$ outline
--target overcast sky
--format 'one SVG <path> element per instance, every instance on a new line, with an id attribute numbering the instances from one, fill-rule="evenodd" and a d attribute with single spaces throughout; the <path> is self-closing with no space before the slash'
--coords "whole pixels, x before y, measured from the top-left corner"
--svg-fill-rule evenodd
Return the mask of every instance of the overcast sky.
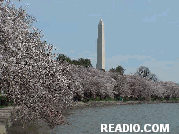
<path id="1" fill-rule="evenodd" d="M 44 40 L 58 47 L 58 50 L 54 53 L 61 53 L 67 55 L 72 59 L 85 58 L 91 59 L 93 67 L 96 68 L 97 56 L 97 46 L 98 24 L 102 17 L 105 27 L 105 34 L 106 66 L 106 71 L 113 67 L 114 68 L 121 64 L 125 70 L 124 74 L 134 73 L 138 67 L 143 66 L 147 67 L 163 81 L 168 81 L 179 82 L 179 40 L 179 7 L 178 9 L 179 0 L 101 0 L 22 0 L 22 2 L 14 2 L 17 7 L 28 5 L 27 13 L 36 17 L 40 21 L 33 25 L 41 30 L 42 30 L 45 36 Z"/>

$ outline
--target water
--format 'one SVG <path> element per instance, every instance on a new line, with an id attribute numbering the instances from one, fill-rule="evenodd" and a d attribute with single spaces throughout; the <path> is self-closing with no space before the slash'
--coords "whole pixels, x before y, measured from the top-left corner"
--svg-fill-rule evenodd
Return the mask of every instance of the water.
<path id="1" fill-rule="evenodd" d="M 170 129 L 169 134 L 179 134 L 179 103 L 163 103 L 159 104 L 145 104 L 129 105 L 125 105 L 98 107 L 94 107 L 79 109 L 75 109 L 69 112 L 71 114 L 66 117 L 67 119 L 71 124 L 69 125 L 65 125 L 56 127 L 52 130 L 49 130 L 50 133 L 59 134 L 97 134 L 101 133 L 101 124 L 115 124 L 113 125 L 120 124 L 138 124 L 142 127 L 140 128 L 143 129 L 144 124 L 168 124 L 170 125 Z M 135 132 L 128 132 L 129 134 L 133 134 Z M 148 134 L 154 133 L 155 132 L 150 132 Z M 151 127 L 148 128 L 151 129 Z"/>

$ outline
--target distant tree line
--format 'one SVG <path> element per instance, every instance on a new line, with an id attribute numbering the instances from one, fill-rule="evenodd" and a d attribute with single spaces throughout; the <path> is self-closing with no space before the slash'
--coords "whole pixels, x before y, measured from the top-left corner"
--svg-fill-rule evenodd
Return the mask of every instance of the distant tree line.
<path id="1" fill-rule="evenodd" d="M 93 67 L 91 63 L 91 60 L 86 58 L 87 59 L 81 58 L 80 58 L 77 60 L 71 60 L 70 58 L 63 54 L 58 54 L 57 58 L 56 59 L 57 61 L 61 61 L 62 62 L 66 61 L 71 64 L 78 65 L 82 65 L 87 68 L 89 67 Z"/>
<path id="2" fill-rule="evenodd" d="M 144 78 L 148 78 L 153 81 L 155 82 L 159 82 L 160 80 L 159 79 L 155 74 L 151 73 L 151 72 L 148 67 L 142 66 L 140 66 L 135 73 L 136 74 Z M 119 64 L 116 68 L 112 68 L 108 71 L 113 72 L 117 72 L 121 75 L 123 75 L 125 70 L 127 69 L 125 69 L 120 65 Z"/>
<path id="3" fill-rule="evenodd" d="M 63 61 L 61 62 L 65 61 L 69 62 L 71 64 L 78 65 L 82 65 L 86 67 L 86 68 L 89 67 L 93 67 L 91 63 L 91 60 L 89 59 L 80 58 L 77 60 L 71 60 L 70 58 L 63 54 L 58 54 L 57 61 Z M 148 67 L 142 66 L 140 66 L 135 73 L 136 74 L 144 78 L 148 78 L 153 81 L 155 82 L 159 82 L 160 81 L 159 79 L 155 74 L 151 73 L 151 72 Z M 120 74 L 121 75 L 123 75 L 125 70 L 121 65 L 119 65 L 115 68 L 112 68 L 108 71 L 112 72 L 116 72 Z M 103 71 L 105 71 L 104 69 Z"/>

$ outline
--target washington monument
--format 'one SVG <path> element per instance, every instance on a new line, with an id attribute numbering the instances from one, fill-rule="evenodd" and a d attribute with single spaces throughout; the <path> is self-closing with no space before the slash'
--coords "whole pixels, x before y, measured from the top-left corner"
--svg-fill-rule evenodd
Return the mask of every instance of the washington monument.
<path id="1" fill-rule="evenodd" d="M 105 46 L 104 31 L 104 24 L 101 18 L 100 21 L 98 25 L 98 32 L 97 47 L 97 60 L 96 69 L 101 69 L 105 71 Z"/>

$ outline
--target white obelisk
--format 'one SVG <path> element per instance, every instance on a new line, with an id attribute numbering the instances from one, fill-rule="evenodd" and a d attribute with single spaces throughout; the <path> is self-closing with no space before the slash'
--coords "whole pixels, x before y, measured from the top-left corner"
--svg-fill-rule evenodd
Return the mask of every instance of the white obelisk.
<path id="1" fill-rule="evenodd" d="M 97 47 L 97 60 L 96 69 L 104 69 L 105 71 L 105 46 L 104 31 L 104 24 L 101 18 L 100 21 L 98 25 L 98 32 Z"/>

